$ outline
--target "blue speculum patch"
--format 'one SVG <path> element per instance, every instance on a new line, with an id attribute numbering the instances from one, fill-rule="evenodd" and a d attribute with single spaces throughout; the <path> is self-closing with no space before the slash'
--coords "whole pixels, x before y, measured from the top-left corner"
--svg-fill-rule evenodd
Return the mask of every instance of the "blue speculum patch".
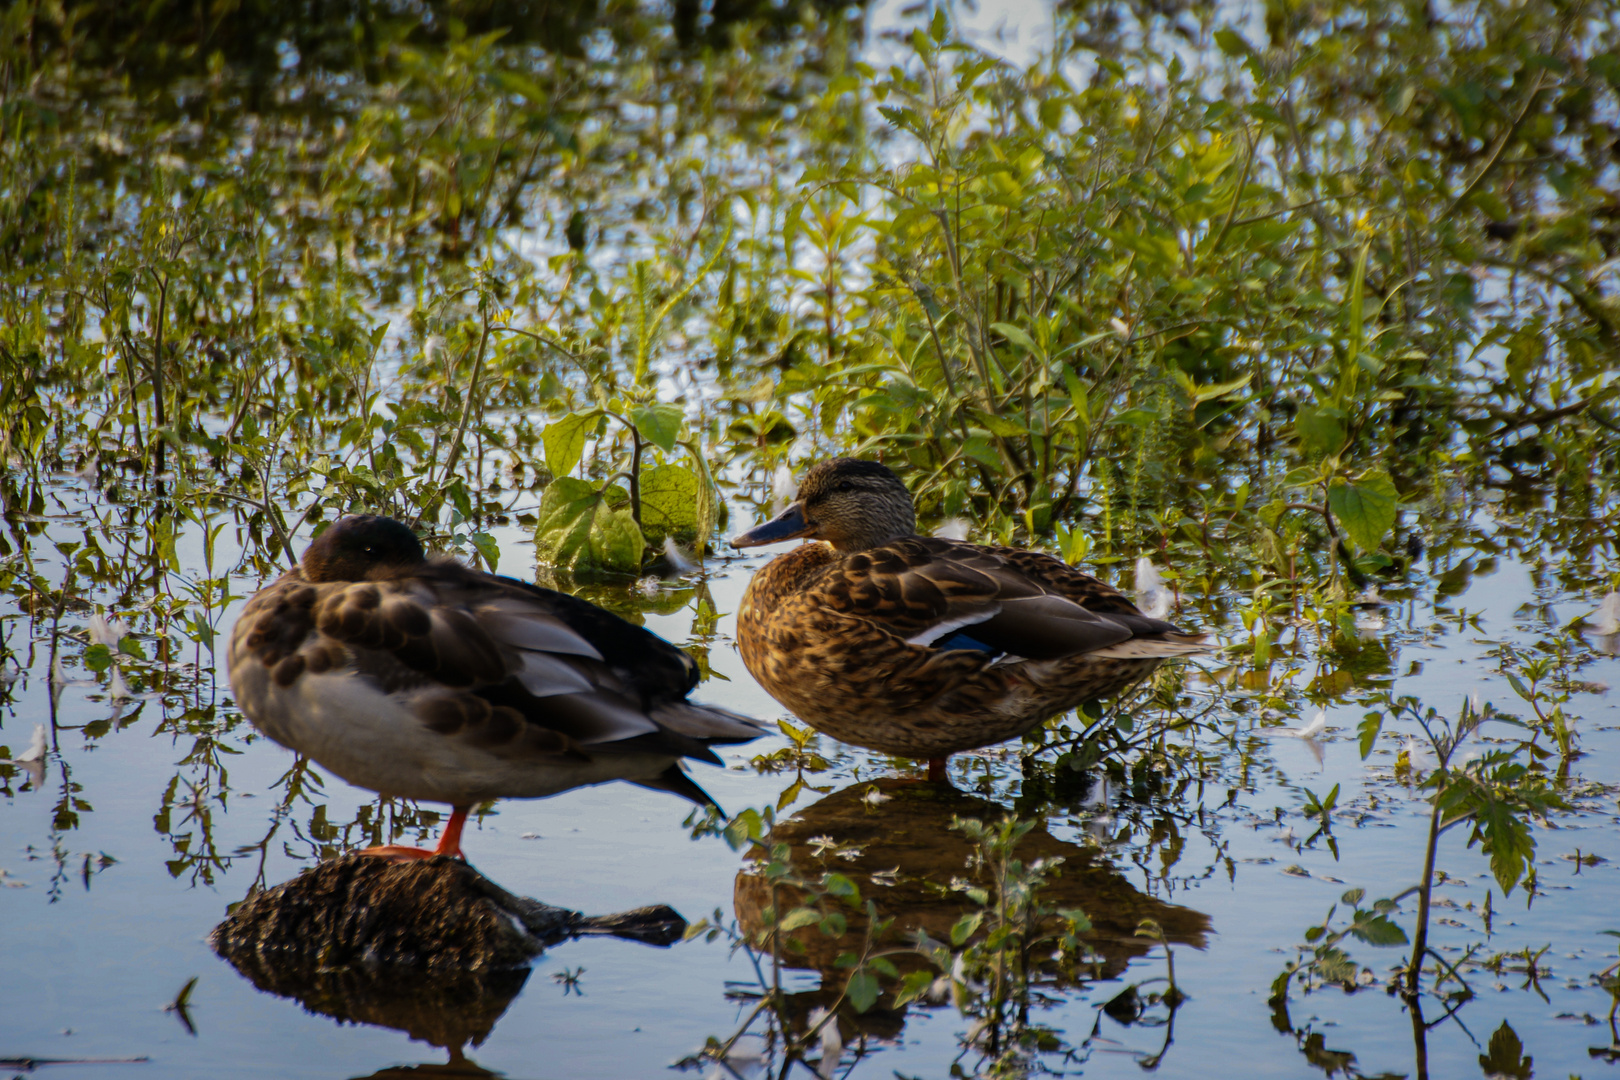
<path id="1" fill-rule="evenodd" d="M 1001 650 L 976 639 L 963 632 L 959 631 L 938 642 L 934 647 L 941 650 L 974 650 L 994 654 L 999 654 Z"/>

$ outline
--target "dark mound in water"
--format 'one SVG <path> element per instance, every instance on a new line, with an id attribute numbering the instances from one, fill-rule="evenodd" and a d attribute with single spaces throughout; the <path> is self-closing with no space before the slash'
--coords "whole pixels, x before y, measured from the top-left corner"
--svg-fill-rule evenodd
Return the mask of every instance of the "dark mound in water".
<path id="1" fill-rule="evenodd" d="M 213 931 L 214 949 L 235 965 L 269 968 L 310 965 L 324 969 L 404 967 L 436 971 L 483 971 L 520 967 L 553 943 L 583 934 L 608 934 L 663 946 L 678 940 L 687 924 L 673 909 L 659 905 L 596 918 L 509 893 L 463 862 L 443 857 L 397 864 L 373 857 L 350 856 L 321 863 L 288 882 L 252 896 Z"/>
<path id="2" fill-rule="evenodd" d="M 527 963 L 553 943 L 588 934 L 605 934 L 663 946 L 680 939 L 687 923 L 671 907 L 659 905 L 596 918 L 509 893 L 463 862 L 441 857 L 406 864 L 372 857 L 351 856 L 321 863 L 285 883 L 250 897 L 213 931 L 214 949 L 260 990 L 296 1000 L 308 1010 L 347 1023 L 370 1024 L 403 1030 L 415 1039 L 450 1048 L 481 1044 L 528 978 Z"/>

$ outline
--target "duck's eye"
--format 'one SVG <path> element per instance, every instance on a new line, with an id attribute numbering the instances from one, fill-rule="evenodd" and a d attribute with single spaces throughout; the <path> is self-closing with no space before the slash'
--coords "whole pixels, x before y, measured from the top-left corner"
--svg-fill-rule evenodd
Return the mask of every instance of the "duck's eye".
<path id="1" fill-rule="evenodd" d="M 371 545 L 367 545 L 362 550 L 365 555 L 375 555 L 376 551 L 375 546 Z"/>
<path id="2" fill-rule="evenodd" d="M 839 483 L 837 487 L 837 491 L 842 492 L 848 492 L 852 491 L 854 486 L 851 482 L 846 480 Z"/>

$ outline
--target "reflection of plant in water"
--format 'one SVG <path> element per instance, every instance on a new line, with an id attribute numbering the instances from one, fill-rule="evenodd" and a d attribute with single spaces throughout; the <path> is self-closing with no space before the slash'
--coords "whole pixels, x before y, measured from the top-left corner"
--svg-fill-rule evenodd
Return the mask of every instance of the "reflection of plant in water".
<path id="1" fill-rule="evenodd" d="M 1424 863 L 1418 884 L 1408 891 L 1418 893 L 1418 910 L 1411 957 L 1406 971 L 1404 991 L 1409 998 L 1419 993 L 1422 964 L 1431 956 L 1439 963 L 1438 978 L 1458 978 L 1455 968 L 1427 946 L 1437 847 L 1441 833 L 1465 823 L 1472 827 L 1466 846 L 1477 844 L 1490 856 L 1491 871 L 1506 895 L 1528 873 L 1527 891 L 1535 892 L 1534 841 L 1530 820 L 1568 806 L 1529 759 L 1534 737 L 1507 749 L 1494 749 L 1453 761 L 1459 751 L 1487 719 L 1522 727 L 1520 722 L 1466 699 L 1455 723 L 1410 697 L 1384 698 L 1388 714 L 1414 721 L 1423 732 L 1437 766 L 1418 786 L 1433 793 Z M 1364 757 L 1381 729 L 1384 713 L 1370 713 L 1359 729 Z"/>
<path id="2" fill-rule="evenodd" d="M 1552 740 L 1559 758 L 1558 773 L 1560 780 L 1567 779 L 1571 764 L 1578 756 L 1576 728 L 1577 717 L 1567 715 L 1564 708 L 1572 696 L 1571 676 L 1580 661 L 1591 657 L 1576 658 L 1571 647 L 1578 639 L 1571 629 L 1539 644 L 1539 654 L 1528 655 L 1506 642 L 1494 651 L 1501 670 L 1517 696 L 1530 706 L 1535 718 L 1529 750 L 1538 760 L 1547 754 L 1533 743 L 1539 734 L 1547 734 Z"/>
<path id="3" fill-rule="evenodd" d="M 789 745 L 766 754 L 757 755 L 750 761 L 755 770 L 762 774 L 780 773 L 791 769 L 796 773 L 794 782 L 782 791 L 773 810 L 780 812 L 797 800 L 806 789 L 822 794 L 830 792 L 833 787 L 809 785 L 805 778 L 805 773 L 817 774 L 828 771 L 833 765 L 812 747 L 819 742 L 819 736 L 813 729 L 796 725 L 784 718 L 778 721 L 779 730 L 789 739 Z"/>
<path id="4" fill-rule="evenodd" d="M 1407 944 L 1407 934 L 1389 918 L 1398 910 L 1398 900 L 1377 900 L 1367 910 L 1358 907 L 1366 893 L 1361 889 L 1350 889 L 1338 901 L 1353 910 L 1350 921 L 1340 928 L 1332 925 L 1339 904 L 1332 906 L 1320 925 L 1308 928 L 1305 933 L 1309 954 L 1290 962 L 1272 983 L 1270 1002 L 1273 1008 L 1286 1014 L 1287 993 L 1291 983 L 1307 994 L 1331 984 L 1349 991 L 1377 981 L 1372 969 L 1360 968 L 1340 945 L 1348 937 L 1374 946 L 1387 947 Z"/>
<path id="5" fill-rule="evenodd" d="M 1388 985 L 1389 994 L 1400 993 L 1411 1016 L 1420 1075 L 1427 1075 L 1427 1031 L 1447 1020 L 1475 996 L 1464 975 L 1471 969 L 1508 970 L 1509 953 L 1476 961 L 1480 945 L 1472 945 L 1457 960 L 1448 960 L 1428 943 L 1435 885 L 1446 876 L 1435 865 L 1439 836 L 1457 825 L 1469 824 L 1468 848 L 1477 843 L 1490 858 L 1492 875 L 1507 896 L 1522 879 L 1531 898 L 1536 893 L 1532 820 L 1569 807 L 1536 762 L 1538 725 L 1527 725 L 1474 700 L 1464 700 L 1455 722 L 1410 697 L 1383 696 L 1381 711 L 1368 713 L 1358 730 L 1363 758 L 1371 752 L 1388 717 L 1412 721 L 1422 733 L 1435 767 L 1425 776 L 1410 743 L 1397 762 L 1397 771 L 1429 795 L 1430 810 L 1424 860 L 1418 882 L 1392 899 L 1380 899 L 1365 909 L 1358 907 L 1365 894 L 1360 888 L 1344 892 L 1340 902 L 1353 910 L 1348 924 L 1334 927 L 1335 904 L 1321 924 L 1307 929 L 1300 957 L 1289 963 L 1273 982 L 1270 1000 L 1278 1030 L 1293 1031 L 1286 1004 L 1291 984 L 1307 994 L 1332 984 L 1349 992 L 1380 981 L 1371 969 L 1358 966 L 1343 945 L 1351 938 L 1380 948 L 1408 944 L 1407 933 L 1393 921 L 1402 899 L 1416 894 L 1418 906 L 1408 959 Z M 1522 1058 L 1517 1035 L 1504 1022 L 1481 1061 L 1491 1074 L 1529 1076 L 1529 1058 Z M 1528 737 L 1494 749 L 1459 753 L 1489 720 L 1528 730 Z M 1434 981 L 1427 992 L 1441 1001 L 1445 1010 L 1437 1020 L 1425 1021 L 1422 1011 L 1424 965 L 1432 959 Z M 1527 985 L 1539 990 L 1539 956 L 1525 949 L 1522 956 Z M 1515 690 L 1535 705 L 1533 686 L 1547 673 L 1539 667 L 1529 687 L 1515 680 Z M 1489 934 L 1491 914 L 1488 897 L 1482 913 Z"/>
<path id="6" fill-rule="evenodd" d="M 951 885 L 979 909 L 962 916 L 951 928 L 947 943 L 920 934 L 915 948 L 935 969 L 907 974 L 895 996 L 896 1007 L 946 989 L 962 1015 L 973 1020 L 963 1042 L 981 1052 L 987 1075 L 1021 1075 L 1032 1070 L 1039 1054 L 1059 1053 L 1072 1060 L 1074 1053 L 1054 1027 L 1031 1021 L 1031 1007 L 1044 1001 L 1035 984 L 1033 958 L 1037 951 L 1072 977 L 1080 966 L 1097 962 L 1079 935 L 1093 928 L 1085 912 L 1075 908 L 1059 910 L 1042 900 L 1042 889 L 1059 869 L 1062 859 L 1019 860 L 1012 851 L 1036 824 L 1009 817 L 989 824 L 977 819 L 954 818 L 951 826 L 965 834 L 976 848 L 967 868 L 981 870 L 987 885 L 957 878 Z"/>
<path id="7" fill-rule="evenodd" d="M 769 837 L 756 831 L 774 818 L 771 808 L 741 813 L 734 822 L 737 845 L 752 844 L 754 864 L 738 875 L 735 898 L 738 923 L 723 930 L 719 914 L 695 933 L 725 934 L 754 961 L 756 984 L 745 993 L 749 1012 L 732 1038 L 711 1040 L 702 1059 L 717 1063 L 757 1030 L 777 1065 L 817 1059 L 825 1076 L 829 1037 L 859 1056 L 873 1049 L 870 1038 L 895 1038 L 909 1009 L 954 1005 L 967 1025 L 961 1034 L 964 1067 L 984 1076 L 1060 1070 L 1086 1058 L 1092 1039 L 1071 1045 L 1045 1015 L 1072 1000 L 1063 988 L 1120 976 L 1134 958 L 1164 946 L 1172 984 L 1160 992 L 1151 978 L 1130 985 L 1131 1010 L 1114 1012 L 1121 1023 L 1166 1028 L 1158 1054 L 1170 1045 L 1173 1007 L 1181 1002 L 1168 952 L 1171 941 L 1202 946 L 1209 922 L 1201 914 L 1143 896 L 1087 847 L 1057 840 L 1039 820 L 1018 820 L 996 804 L 939 786 L 893 777 L 856 783 L 773 823 Z M 821 989 L 785 991 L 786 970 L 819 971 Z"/>

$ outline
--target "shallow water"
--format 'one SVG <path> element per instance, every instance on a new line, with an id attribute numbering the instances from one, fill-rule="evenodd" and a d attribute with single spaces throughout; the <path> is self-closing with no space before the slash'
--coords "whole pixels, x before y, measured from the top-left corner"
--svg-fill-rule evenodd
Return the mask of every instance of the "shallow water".
<path id="1" fill-rule="evenodd" d="M 278 784 L 294 757 L 230 718 L 229 693 L 206 650 L 172 663 L 198 662 L 188 695 L 139 696 L 153 661 L 123 663 L 136 700 L 109 701 L 109 677 L 83 668 L 88 610 L 65 610 L 57 639 L 65 675 L 42 786 L 11 765 L 0 811 L 4 977 L 0 982 L 0 1059 L 147 1059 L 143 1064 L 41 1064 L 47 1076 L 354 1076 L 445 1060 L 447 1051 L 383 1027 L 341 1024 L 255 989 L 209 949 L 208 932 L 255 884 L 288 880 L 319 857 L 311 829 L 352 820 L 375 799 L 334 779 L 283 814 Z M 1073 1056 L 1044 1055 L 1045 1066 L 1092 1076 L 1137 1075 L 1152 1054 L 1160 1076 L 1298 1076 L 1339 1067 L 1348 1075 L 1413 1074 L 1416 1049 L 1405 1009 L 1382 986 L 1406 950 L 1349 946 L 1381 982 L 1353 995 L 1329 989 L 1290 1001 L 1291 1031 L 1278 1029 L 1266 1000 L 1272 978 L 1347 887 L 1391 897 L 1418 880 L 1428 808 L 1391 771 L 1408 730 L 1389 730 L 1364 765 L 1355 746 L 1367 678 L 1329 705 L 1320 761 L 1305 740 L 1250 731 L 1255 711 L 1215 714 L 1225 742 L 1195 737 L 1210 758 L 1180 799 L 1141 798 L 1094 783 L 1082 805 L 1044 811 L 1050 835 L 1151 898 L 1208 915 L 1207 947 L 1174 946 L 1176 978 L 1189 999 L 1171 1016 L 1161 1007 L 1126 1025 L 1100 1010 L 1126 985 L 1163 975 L 1163 949 L 1147 947 L 1114 976 L 1069 989 L 1049 987 L 1037 1019 L 1061 1032 Z M 1567 711 L 1581 717 L 1570 812 L 1537 827 L 1539 889 L 1529 907 L 1522 886 L 1505 900 L 1461 828 L 1442 838 L 1434 943 L 1448 957 L 1478 942 L 1482 954 L 1545 947 L 1538 990 L 1521 975 L 1470 972 L 1476 997 L 1426 1035 L 1428 1075 L 1465 1077 L 1485 1067 L 1494 1033 L 1508 1023 L 1540 1076 L 1605 1075 L 1616 1067 L 1588 1052 L 1609 1045 L 1608 997 L 1590 978 L 1614 957 L 1620 840 L 1615 767 L 1620 711 L 1598 685 L 1620 682 L 1620 660 L 1593 638 Z M 480 1067 L 514 1077 L 662 1076 L 712 1036 L 726 1038 L 753 1007 L 727 990 L 755 979 L 753 962 L 722 940 L 695 939 L 664 950 L 604 938 L 574 941 L 548 951 L 471 1057 Z M 666 902 L 694 921 L 716 911 L 729 922 L 744 856 L 713 835 L 694 841 L 682 823 L 690 808 L 669 795 L 613 784 L 534 802 L 505 801 L 470 827 L 463 844 L 473 864 L 508 889 L 595 914 Z M 1436 575 L 1415 575 L 1412 598 L 1388 603 L 1376 640 L 1389 650 L 1390 685 L 1451 713 L 1473 691 L 1513 712 L 1514 696 L 1485 653 L 1502 641 L 1531 646 L 1596 602 L 1535 584 L 1528 564 L 1504 556 L 1435 609 Z M 844 1070 L 855 1076 L 947 1076 L 968 1025 L 946 1004 L 844 1023 Z M 51 723 L 52 620 L 7 603 L 0 632 L 23 669 L 0 708 L 0 743 L 21 754 L 36 723 Z M 703 572 L 722 620 L 708 657 L 716 674 L 693 696 L 769 720 L 782 712 L 743 669 L 728 637 L 741 591 L 762 556 L 711 560 Z M 748 762 L 787 743 L 777 735 L 725 751 L 726 770 L 693 766 L 694 777 L 730 812 L 774 803 L 793 776 L 760 774 Z M 93 504 L 81 483 L 64 477 L 30 547 L 48 575 L 47 540 L 81 540 Z M 956 758 L 953 783 L 1010 805 L 1020 789 L 1016 754 Z M 833 769 L 809 779 L 838 789 L 895 773 L 888 760 L 822 740 Z M 1300 848 L 1314 827 L 1300 815 L 1305 787 L 1321 795 L 1337 784 L 1337 858 L 1323 842 Z M 646 624 L 677 643 L 693 636 L 692 605 Z M 217 769 L 195 761 L 209 705 L 220 733 Z M 516 527 L 497 531 L 509 573 L 530 560 Z M 175 546 L 183 572 L 204 565 L 195 529 Z M 812 1002 L 819 975 L 789 969 L 784 987 Z M 119 610 L 155 658 L 151 616 Z M 234 565 L 232 529 L 221 534 L 216 565 Z M 819 794 L 806 791 L 791 809 L 814 821 Z M 185 1014 L 164 1007 L 196 977 Z M 1487 938 L 1479 912 L 1488 892 L 1496 915 Z M 237 577 L 231 592 L 245 597 L 260 582 Z M 1415 898 L 1396 917 L 1410 931 Z"/>

